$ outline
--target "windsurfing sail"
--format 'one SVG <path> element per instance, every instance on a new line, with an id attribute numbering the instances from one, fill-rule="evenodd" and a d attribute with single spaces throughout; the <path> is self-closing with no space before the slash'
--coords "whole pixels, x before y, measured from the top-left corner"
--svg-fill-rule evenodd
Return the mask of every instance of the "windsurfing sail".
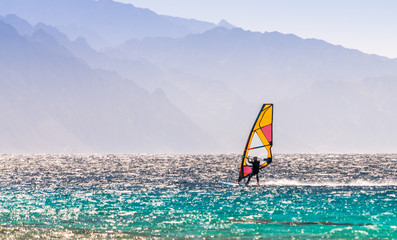
<path id="1" fill-rule="evenodd" d="M 273 143 L 272 138 L 273 134 L 273 104 L 263 104 L 263 105 L 259 113 L 249 134 L 247 142 L 243 153 L 238 183 L 252 172 L 252 166 L 249 162 L 255 155 L 260 159 L 264 159 L 260 161 L 260 169 L 265 167 L 272 162 L 272 155 L 271 148 Z"/>

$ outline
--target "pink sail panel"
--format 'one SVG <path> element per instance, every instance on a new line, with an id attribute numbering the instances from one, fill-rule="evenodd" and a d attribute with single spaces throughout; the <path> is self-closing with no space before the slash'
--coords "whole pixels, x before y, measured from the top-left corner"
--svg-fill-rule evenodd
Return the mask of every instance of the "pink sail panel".
<path id="1" fill-rule="evenodd" d="M 252 170 L 252 167 L 248 166 L 245 166 L 244 169 L 244 175 L 248 175 L 251 174 Z"/>
<path id="2" fill-rule="evenodd" d="M 270 142 L 272 141 L 272 124 L 268 124 L 270 125 L 267 125 L 261 128 L 262 131 L 269 143 Z"/>

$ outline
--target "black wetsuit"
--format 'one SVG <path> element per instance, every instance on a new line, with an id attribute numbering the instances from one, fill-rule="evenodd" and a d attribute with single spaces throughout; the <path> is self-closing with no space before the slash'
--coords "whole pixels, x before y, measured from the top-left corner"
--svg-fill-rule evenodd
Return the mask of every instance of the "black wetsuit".
<path id="1" fill-rule="evenodd" d="M 254 161 L 249 163 L 253 164 L 252 165 L 252 170 L 251 174 L 248 177 L 247 184 L 246 182 L 247 186 L 252 176 L 256 175 L 257 181 L 258 185 L 259 184 L 259 180 L 258 173 L 259 173 L 260 161 Z"/>
<path id="2" fill-rule="evenodd" d="M 260 161 L 253 161 L 252 164 L 252 172 L 253 174 L 257 174 L 259 173 Z"/>

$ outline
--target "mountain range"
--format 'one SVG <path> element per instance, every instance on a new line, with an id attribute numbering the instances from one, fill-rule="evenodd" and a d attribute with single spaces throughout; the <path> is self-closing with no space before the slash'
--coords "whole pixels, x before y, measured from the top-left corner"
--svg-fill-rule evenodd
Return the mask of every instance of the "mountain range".
<path id="1" fill-rule="evenodd" d="M 204 151 L 208 145 L 201 143 L 201 139 L 206 139 L 209 143 L 214 141 L 172 104 L 161 89 L 150 93 L 128 80 L 122 78 L 117 73 L 101 70 L 94 70 L 63 47 L 59 45 L 55 39 L 42 30 L 38 30 L 28 37 L 23 37 L 11 26 L 0 21 L 0 71 L 1 101 L 0 136 L 2 152 L 32 153 L 85 152 L 105 153 L 112 152 L 164 152 L 180 149 L 191 152 Z M 190 131 L 192 138 L 185 138 L 185 131 Z"/>
<path id="2" fill-rule="evenodd" d="M 262 102 L 275 103 L 274 130 L 274 152 L 336 152 L 359 153 L 394 152 L 397 139 L 393 126 L 396 121 L 397 60 L 375 55 L 371 55 L 315 39 L 303 39 L 295 35 L 276 32 L 251 32 L 233 26 L 224 21 L 218 24 L 158 15 L 152 11 L 108 0 L 56 0 L 0 0 L 0 33 L 0 78 L 1 104 L 0 152 L 32 153 L 43 152 L 107 152 L 114 153 L 137 152 L 241 152 L 252 123 Z"/>
<path id="3" fill-rule="evenodd" d="M 181 37 L 193 33 L 200 33 L 210 29 L 216 26 L 215 24 L 192 19 L 188 19 L 159 15 L 147 9 L 137 8 L 132 5 L 115 2 L 110 0 L 22 0 L 0 0 L 1 5 L 0 14 L 6 15 L 12 12 L 34 24 L 41 22 L 48 23 L 65 33 L 72 39 L 79 37 L 83 37 L 93 46 L 97 48 L 102 48 L 121 43 L 132 38 L 159 37 Z M 220 25 L 227 26 L 227 22 L 221 20 Z"/>

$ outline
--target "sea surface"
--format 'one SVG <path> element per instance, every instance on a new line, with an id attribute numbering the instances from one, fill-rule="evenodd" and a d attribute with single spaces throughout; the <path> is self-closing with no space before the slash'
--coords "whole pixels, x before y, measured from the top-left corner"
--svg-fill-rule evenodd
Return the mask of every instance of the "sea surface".
<path id="1" fill-rule="evenodd" d="M 240 159 L 239 155 L 176 155 L 0 155 L 0 239 L 190 239 L 397 239 L 397 154 L 359 155 L 276 155 L 271 165 L 260 173 L 261 186 L 233 186 L 223 185 L 218 181 L 237 182 Z"/>

